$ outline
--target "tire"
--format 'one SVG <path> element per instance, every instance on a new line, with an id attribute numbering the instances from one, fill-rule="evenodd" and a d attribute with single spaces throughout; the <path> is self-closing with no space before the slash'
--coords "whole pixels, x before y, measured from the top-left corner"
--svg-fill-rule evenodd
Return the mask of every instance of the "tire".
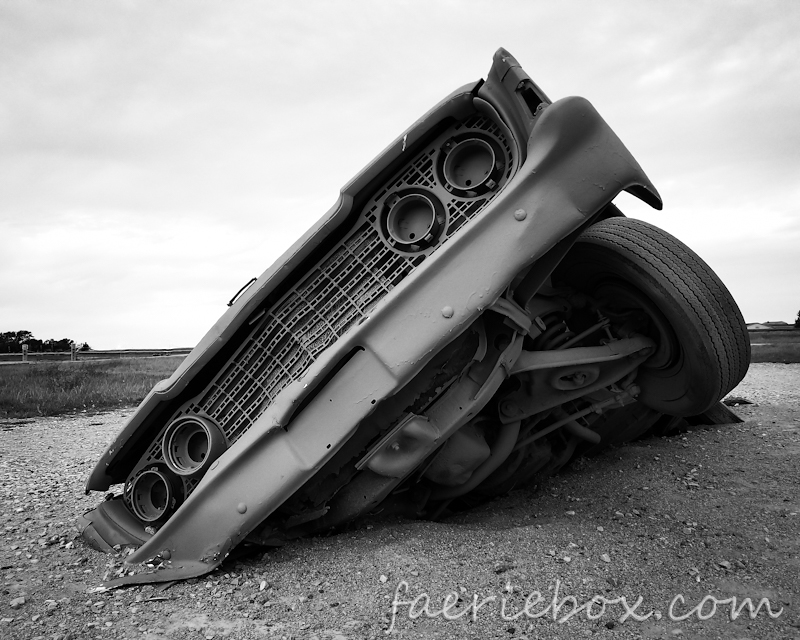
<path id="1" fill-rule="evenodd" d="M 704 412 L 716 403 L 744 377 L 750 363 L 750 345 L 741 312 L 725 286 L 707 264 L 683 243 L 659 228 L 639 220 L 621 217 L 601 220 L 585 230 L 553 273 L 553 284 L 569 286 L 592 297 L 616 327 L 622 326 L 622 332 L 644 333 L 656 341 L 658 349 L 640 368 L 635 382 L 642 388 L 639 400 L 646 407 L 674 416 L 690 416 Z"/>

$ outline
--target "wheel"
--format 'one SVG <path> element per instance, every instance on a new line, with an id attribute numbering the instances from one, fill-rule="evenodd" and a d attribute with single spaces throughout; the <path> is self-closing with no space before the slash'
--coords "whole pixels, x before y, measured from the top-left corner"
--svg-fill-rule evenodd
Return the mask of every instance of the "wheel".
<path id="1" fill-rule="evenodd" d="M 684 244 L 661 229 L 639 220 L 621 217 L 599 221 L 582 233 L 553 274 L 553 284 L 568 286 L 588 295 L 596 301 L 601 312 L 611 320 L 612 328 L 618 336 L 636 333 L 647 335 L 657 342 L 657 350 L 639 369 L 636 382 L 642 389 L 638 400 L 646 407 L 674 416 L 688 416 L 702 413 L 716 403 L 744 377 L 750 362 L 750 346 L 741 312 L 725 286 L 705 262 Z"/>

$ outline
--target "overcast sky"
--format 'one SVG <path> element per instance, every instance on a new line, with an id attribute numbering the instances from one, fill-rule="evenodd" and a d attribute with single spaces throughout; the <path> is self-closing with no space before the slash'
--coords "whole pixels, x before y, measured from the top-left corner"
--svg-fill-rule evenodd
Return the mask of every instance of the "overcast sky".
<path id="1" fill-rule="evenodd" d="M 688 244 L 716 270 L 738 301 L 747 321 L 794 320 L 800 299 L 800 1 L 705 2 L 604 0 L 600 2 L 460 1 L 164 2 L 0 0 L 0 331 L 27 329 L 40 339 L 68 337 L 100 349 L 193 346 L 224 311 L 226 302 L 249 278 L 258 275 L 335 202 L 339 189 L 403 130 L 453 89 L 487 75 L 495 48 L 505 46 L 552 99 L 579 94 L 590 100 L 631 150 L 662 195 L 666 208 L 658 213 L 624 195 L 615 201 L 626 214 L 656 223 Z"/>

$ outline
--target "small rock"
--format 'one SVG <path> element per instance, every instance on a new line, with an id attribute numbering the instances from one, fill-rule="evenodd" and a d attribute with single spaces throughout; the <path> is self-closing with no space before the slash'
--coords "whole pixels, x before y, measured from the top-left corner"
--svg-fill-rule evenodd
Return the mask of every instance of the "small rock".
<path id="1" fill-rule="evenodd" d="M 600 556 L 600 558 L 601 560 L 606 563 L 610 563 L 611 561 L 609 554 L 605 553 Z"/>
<path id="2" fill-rule="evenodd" d="M 387 576 L 382 574 L 379 579 L 381 583 L 386 583 L 388 579 Z"/>
<path id="3" fill-rule="evenodd" d="M 26 599 L 23 597 L 19 597 L 11 600 L 10 605 L 11 609 L 18 609 L 26 603 Z"/>
<path id="4" fill-rule="evenodd" d="M 506 563 L 500 563 L 495 565 L 494 572 L 497 574 L 501 574 L 506 572 L 512 569 L 516 568 L 516 565 L 510 563 L 504 562 Z"/>
<path id="5" fill-rule="evenodd" d="M 604 532 L 604 528 L 602 526 L 598 526 L 597 529 L 598 532 Z"/>
<path id="6" fill-rule="evenodd" d="M 576 514 L 576 512 L 572 510 L 569 510 L 565 512 L 567 516 L 575 516 Z"/>
<path id="7" fill-rule="evenodd" d="M 718 565 L 722 567 L 727 570 L 731 570 L 732 566 L 730 562 L 725 560 L 723 560 L 718 562 Z"/>

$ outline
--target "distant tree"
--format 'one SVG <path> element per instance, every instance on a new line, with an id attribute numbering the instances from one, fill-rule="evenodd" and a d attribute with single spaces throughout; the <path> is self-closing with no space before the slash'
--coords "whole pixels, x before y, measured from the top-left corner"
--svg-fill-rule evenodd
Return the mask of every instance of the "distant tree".
<path id="1" fill-rule="evenodd" d="M 69 338 L 40 340 L 34 337 L 31 331 L 9 331 L 0 333 L 0 352 L 5 353 L 20 353 L 22 350 L 22 345 L 27 343 L 29 351 L 34 352 L 51 351 L 70 351 L 71 345 L 75 342 Z M 87 344 L 86 349 L 90 348 Z"/>
<path id="2" fill-rule="evenodd" d="M 33 334 L 29 331 L 11 331 L 0 334 L 0 349 L 7 353 L 20 353 L 22 350 L 22 345 L 27 343 L 33 339 Z"/>
<path id="3" fill-rule="evenodd" d="M 82 343 L 79 349 L 81 351 L 87 351 L 91 350 L 91 349 L 90 345 L 86 342 L 85 342 L 83 343 Z"/>
<path id="4" fill-rule="evenodd" d="M 15 339 L 14 332 L 4 332 L 0 334 L 0 350 L 5 353 L 9 353 L 15 351 L 12 347 L 15 343 Z"/>
<path id="5" fill-rule="evenodd" d="M 55 340 L 53 345 L 55 351 L 70 351 L 71 345 L 73 341 L 67 338 L 63 338 L 59 340 Z"/>
<path id="6" fill-rule="evenodd" d="M 797 317 L 794 324 L 795 328 L 800 328 L 800 311 L 798 311 Z"/>

